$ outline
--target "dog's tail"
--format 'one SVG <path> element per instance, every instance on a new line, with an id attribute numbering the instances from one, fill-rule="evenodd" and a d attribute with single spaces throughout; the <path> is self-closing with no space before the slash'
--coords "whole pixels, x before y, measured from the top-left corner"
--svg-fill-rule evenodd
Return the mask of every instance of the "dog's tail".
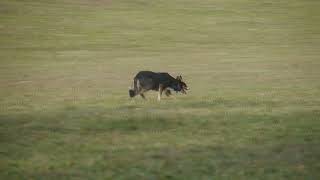
<path id="1" fill-rule="evenodd" d="M 137 95 L 138 91 L 138 81 L 135 77 L 133 85 L 133 89 L 129 89 L 129 95 L 131 98 Z"/>
<path id="2" fill-rule="evenodd" d="M 132 99 L 135 95 L 135 94 L 134 90 L 130 89 L 129 90 L 129 95 Z"/>

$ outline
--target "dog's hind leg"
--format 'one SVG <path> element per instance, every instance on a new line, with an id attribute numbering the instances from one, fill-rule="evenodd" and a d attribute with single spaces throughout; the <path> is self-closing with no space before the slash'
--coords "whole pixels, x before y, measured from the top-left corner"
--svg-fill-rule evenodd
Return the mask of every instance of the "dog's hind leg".
<path id="1" fill-rule="evenodd" d="M 168 97 L 173 94 L 171 92 L 169 89 L 165 89 L 165 95 Z"/>
<path id="2" fill-rule="evenodd" d="M 140 96 L 144 99 L 146 99 L 145 95 L 142 93 L 140 93 Z"/>
<path id="3" fill-rule="evenodd" d="M 147 99 L 146 98 L 144 94 L 147 90 L 140 88 L 138 92 L 138 93 L 143 99 Z"/>

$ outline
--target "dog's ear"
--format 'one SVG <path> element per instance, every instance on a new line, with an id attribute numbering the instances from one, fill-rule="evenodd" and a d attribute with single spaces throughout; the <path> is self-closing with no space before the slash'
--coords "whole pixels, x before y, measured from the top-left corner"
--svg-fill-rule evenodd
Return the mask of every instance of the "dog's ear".
<path id="1" fill-rule="evenodd" d="M 182 76 L 180 74 L 179 77 L 178 75 L 176 79 L 182 81 Z"/>

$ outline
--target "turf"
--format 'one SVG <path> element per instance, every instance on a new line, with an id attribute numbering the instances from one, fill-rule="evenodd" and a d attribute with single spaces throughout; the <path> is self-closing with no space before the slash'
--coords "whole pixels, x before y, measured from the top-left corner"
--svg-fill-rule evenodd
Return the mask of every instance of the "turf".
<path id="1" fill-rule="evenodd" d="M 0 0 L 0 179 L 273 179 L 320 179 L 320 60 L 320 2 L 313 0 L 256 1 L 252 0 L 152 0 L 93 0 L 58 0 L 54 1 Z M 187 95 L 175 95 L 157 102 L 155 93 L 148 93 L 146 102 L 138 97 L 134 99 L 128 98 L 128 88 L 132 83 L 132 77 L 140 70 L 166 71 L 174 75 L 182 75 L 191 89 Z"/>

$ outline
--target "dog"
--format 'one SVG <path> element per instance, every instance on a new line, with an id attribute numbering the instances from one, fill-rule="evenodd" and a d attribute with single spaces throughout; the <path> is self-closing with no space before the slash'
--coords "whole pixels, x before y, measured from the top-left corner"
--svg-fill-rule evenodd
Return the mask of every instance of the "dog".
<path id="1" fill-rule="evenodd" d="M 129 96 L 132 98 L 138 95 L 139 95 L 144 99 L 146 98 L 145 97 L 144 93 L 150 90 L 157 91 L 158 91 L 158 101 L 162 100 L 161 99 L 162 94 L 164 91 L 166 96 L 171 96 L 171 92 L 170 89 L 175 91 L 176 93 L 180 92 L 184 94 L 186 94 L 189 89 L 185 82 L 183 82 L 182 77 L 181 75 L 176 77 L 176 78 L 173 77 L 169 74 L 165 72 L 139 71 L 134 78 L 133 83 L 133 89 L 129 89 Z"/>

